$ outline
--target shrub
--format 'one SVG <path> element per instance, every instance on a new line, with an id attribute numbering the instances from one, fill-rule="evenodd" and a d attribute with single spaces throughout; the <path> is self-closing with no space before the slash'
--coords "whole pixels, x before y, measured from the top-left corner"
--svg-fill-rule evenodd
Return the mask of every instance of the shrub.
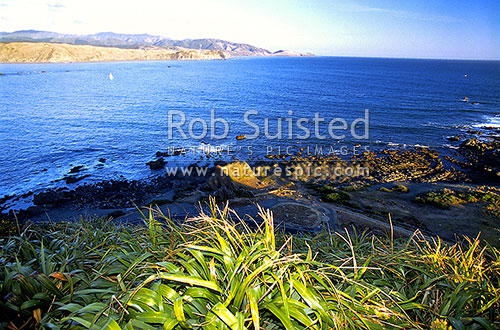
<path id="1" fill-rule="evenodd" d="M 351 199 L 350 195 L 342 191 L 336 191 L 322 196 L 322 200 L 325 202 L 332 203 L 344 204 Z"/>
<path id="2" fill-rule="evenodd" d="M 360 189 L 358 186 L 352 185 L 350 185 L 342 189 L 345 191 L 348 192 L 354 192 Z"/>
<path id="3" fill-rule="evenodd" d="M 422 204 L 430 204 L 443 209 L 449 208 L 451 205 L 469 203 L 477 203 L 481 202 L 486 204 L 485 210 L 490 214 L 497 217 L 500 217 L 500 196 L 498 193 L 491 191 L 486 191 L 482 189 L 472 189 L 465 191 L 456 191 L 446 188 L 436 191 L 432 191 L 420 194 L 415 198 L 415 202 Z"/>
<path id="4" fill-rule="evenodd" d="M 314 188 L 317 192 L 326 194 L 327 193 L 331 193 L 337 191 L 336 187 L 330 184 L 327 184 L 323 185 L 315 185 Z"/>
<path id="5" fill-rule="evenodd" d="M 7 219 L 1 219 L 0 222 L 0 237 L 3 237 L 13 235 L 18 233 L 18 229 L 16 224 L 11 220 Z"/>
<path id="6" fill-rule="evenodd" d="M 394 191 L 402 193 L 408 193 L 410 189 L 403 185 L 395 185 L 391 187 L 391 189 L 384 187 L 380 187 L 379 190 L 380 191 L 389 193 Z"/>
<path id="7" fill-rule="evenodd" d="M 396 185 L 392 188 L 394 192 L 395 191 L 402 193 L 409 193 L 409 188 L 403 185 Z"/>

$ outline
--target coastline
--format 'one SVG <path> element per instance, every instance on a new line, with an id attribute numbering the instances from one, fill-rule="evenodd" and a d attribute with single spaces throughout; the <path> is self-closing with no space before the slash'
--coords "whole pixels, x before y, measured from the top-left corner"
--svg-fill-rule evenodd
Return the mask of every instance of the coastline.
<path id="1" fill-rule="evenodd" d="M 153 47 L 138 49 L 131 49 L 112 47 L 106 47 L 86 45 L 77 45 L 57 43 L 15 42 L 0 43 L 0 63 L 6 64 L 10 63 L 14 64 L 35 63 L 82 63 L 136 61 L 188 60 L 203 60 L 226 59 L 231 57 L 229 53 L 222 51 L 210 50 L 188 49 L 178 47 L 170 49 L 157 47 Z"/>
<path id="2" fill-rule="evenodd" d="M 104 63 L 146 61 L 205 60 L 226 60 L 231 58 L 246 57 L 262 57 L 266 58 L 295 57 L 315 57 L 315 55 L 308 53 L 304 54 L 295 52 L 281 51 L 264 55 L 260 54 L 250 55 L 242 55 L 234 54 L 228 51 L 218 50 L 196 49 L 177 47 L 157 47 L 153 46 L 138 48 L 126 48 L 107 46 L 81 45 L 62 43 L 32 42 L 0 42 L 0 64 L 30 64 L 73 63 Z"/>
<path id="3" fill-rule="evenodd" d="M 311 155 L 301 149 L 301 143 L 293 143 L 294 155 L 264 153 L 264 148 L 251 159 L 236 155 L 234 159 L 217 157 L 212 151 L 200 158 L 171 155 L 162 148 L 172 145 L 178 148 L 215 149 L 220 143 L 212 140 L 173 140 L 154 143 L 154 138 L 164 133 L 164 124 L 157 125 L 150 135 L 145 129 L 130 130 L 147 115 L 153 116 L 150 104 L 160 104 L 163 110 L 193 100 L 197 100 L 196 108 L 204 109 L 205 104 L 217 102 L 239 104 L 238 108 L 250 107 L 256 102 L 266 109 L 273 109 L 265 101 L 269 80 L 263 79 L 231 97 L 226 97 L 241 78 L 262 77 L 274 63 L 267 66 L 251 66 L 246 69 L 261 68 L 250 75 L 235 75 L 235 80 L 223 85 L 214 84 L 212 89 L 199 88 L 197 68 L 184 64 L 185 70 L 166 70 L 167 64 L 159 65 L 167 71 L 159 71 L 153 64 L 150 69 L 153 74 L 145 74 L 148 87 L 134 89 L 121 98 L 106 97 L 106 103 L 98 102 L 89 107 L 86 102 L 94 98 L 96 89 L 107 95 L 125 95 L 124 86 L 134 86 L 138 71 L 125 70 L 121 73 L 107 67 L 80 75 L 67 74 L 68 68 L 61 66 L 57 77 L 49 75 L 53 70 L 43 68 L 16 72 L 14 65 L 8 74 L 17 75 L 48 72 L 33 79 L 12 78 L 13 85 L 18 81 L 49 86 L 42 91 L 49 97 L 56 112 L 52 118 L 62 117 L 65 121 L 49 121 L 58 133 L 62 123 L 69 130 L 93 127 L 100 121 L 100 136 L 107 136 L 111 128 L 115 134 L 111 144 L 102 143 L 91 134 L 79 136 L 80 148 L 56 148 L 55 162 L 37 162 L 36 153 L 26 154 L 24 160 L 4 163 L 11 169 L 25 169 L 21 179 L 7 180 L 3 192 L 17 196 L 0 196 L 0 211 L 13 222 L 15 217 L 9 210 L 13 203 L 28 201 L 16 215 L 19 221 L 75 220 L 82 216 L 114 217 L 119 221 L 134 221 L 137 206 L 157 205 L 169 211 L 178 210 L 178 218 L 184 218 L 188 209 L 193 215 L 200 202 L 203 206 L 212 196 L 222 203 L 228 202 L 243 215 L 247 214 L 257 201 L 271 207 L 278 203 L 296 203 L 321 210 L 330 217 L 332 227 L 354 224 L 375 230 L 385 227 L 391 213 L 394 225 L 407 230 L 421 229 L 454 240 L 452 228 L 473 237 L 479 230 L 495 233 L 498 225 L 487 213 L 487 203 L 479 191 L 484 186 L 498 188 L 498 145 L 488 145 L 498 139 L 500 129 L 495 126 L 498 116 L 494 101 L 468 89 L 478 76 L 453 76 L 453 84 L 464 85 L 464 91 L 453 91 L 443 98 L 432 93 L 424 97 L 411 94 L 398 97 L 398 93 L 392 90 L 394 109 L 401 103 L 418 109 L 409 117 L 401 116 L 386 120 L 397 112 L 385 113 L 386 101 L 373 102 L 363 87 L 357 92 L 366 97 L 362 102 L 377 108 L 372 119 L 378 126 L 372 129 L 371 152 L 359 155 Z M 256 175 L 256 182 L 270 183 L 261 187 L 235 184 L 222 179 L 214 183 L 210 176 L 221 167 L 231 166 L 239 158 L 253 168 L 271 167 L 285 173 L 287 167 L 299 167 L 305 173 L 310 169 L 325 168 L 317 175 L 262 175 Z M 88 83 L 92 85 L 78 102 L 88 112 L 82 112 L 82 122 L 70 120 L 74 110 L 72 100 L 80 85 Z M 195 169 L 208 166 L 208 173 L 202 177 L 166 174 L 166 169 L 178 165 Z M 38 100 L 34 99 L 19 106 L 11 106 L 12 113 L 26 108 L 25 115 L 35 123 L 38 119 Z M 453 205 L 420 205 L 416 199 L 425 200 L 431 191 L 441 191 L 439 198 L 454 199 Z M 318 94 L 328 95 L 330 83 L 341 83 L 342 75 L 338 80 L 327 80 L 311 92 L 299 93 L 297 97 L 305 100 Z M 370 174 L 354 177 L 333 175 L 336 168 L 369 167 Z M 211 69 L 203 76 L 212 82 L 214 74 L 225 83 L 226 72 L 216 63 L 202 63 Z M 478 219 L 476 232 L 464 232 L 464 226 L 451 223 L 456 217 Z M 233 132 L 225 147 L 252 145 L 253 141 Z M 379 87 L 375 94 L 382 95 L 393 87 L 386 75 L 378 74 L 371 83 L 388 80 L 388 84 Z M 417 85 L 426 86 L 427 75 L 409 78 L 408 90 Z M 342 144 L 356 146 L 359 141 L 346 140 L 329 144 L 330 140 L 320 145 L 335 148 Z M 285 92 L 299 85 L 292 83 L 283 85 L 278 78 L 273 88 Z M 222 106 L 229 121 L 237 127 L 239 112 L 234 117 L 231 108 Z M 450 107 L 464 116 L 463 120 L 446 121 Z M 316 106 L 308 108 L 307 102 L 298 102 L 293 97 L 286 103 L 314 111 Z M 306 70 L 310 82 L 314 82 L 321 70 Z M 128 118 L 126 129 L 114 131 L 118 126 L 112 124 Z M 242 72 L 238 61 L 227 62 L 236 66 L 228 72 Z M 297 224 L 300 230 L 316 230 L 320 227 Z M 74 87 L 61 95 L 57 90 L 66 91 L 66 80 L 72 81 Z M 439 80 L 434 80 L 434 87 L 426 87 L 426 91 L 439 91 Z M 295 68 L 297 62 L 293 60 L 283 68 L 290 70 Z M 139 136 L 145 141 L 132 145 L 128 142 Z M 62 84 L 57 88 L 50 87 L 60 76 Z M 159 81 L 165 81 L 162 89 L 151 88 Z M 284 141 L 272 144 L 275 149 L 290 142 Z M 176 95 L 176 102 L 167 102 L 169 94 Z M 105 116 L 107 120 L 94 121 L 94 115 Z M 107 76 L 111 71 L 116 77 L 112 84 Z M 444 194 L 445 189 L 460 191 L 455 194 Z M 361 75 L 357 84 L 362 87 L 366 84 Z M 113 155 L 114 144 L 123 148 Z M 434 111 L 435 117 L 426 117 L 426 111 Z M 332 63 L 334 67 L 345 67 L 343 63 Z M 398 81 L 403 78 L 396 73 L 392 78 Z M 485 193 L 498 195 L 493 188 Z M 439 216 L 433 225 L 431 216 Z M 328 99 L 328 107 L 336 108 Z M 48 136 L 51 143 L 60 143 Z M 27 140 L 26 146 L 37 141 Z M 183 85 L 187 75 L 189 84 Z M 137 104 L 145 104 L 134 111 Z M 84 143 L 93 145 L 88 150 Z M 446 223 L 447 228 L 436 228 Z M 182 82 L 172 86 L 171 81 Z M 46 155 L 55 150 L 48 148 Z M 119 140 L 122 135 L 129 139 Z M 407 188 L 409 193 L 400 193 Z"/>
<path id="4" fill-rule="evenodd" d="M 216 161 L 209 165 L 204 175 L 159 175 L 150 180 L 113 180 L 81 185 L 71 190 L 63 188 L 47 190 L 33 195 L 33 205 L 24 209 L 6 214 L 5 204 L 9 201 L 4 197 L 0 202 L 1 218 L 26 222 L 77 220 L 83 216 L 113 217 L 117 222 L 138 222 L 142 217 L 137 208 L 144 206 L 158 207 L 166 214 L 171 214 L 174 219 L 181 220 L 190 215 L 195 215 L 212 198 L 222 205 L 228 203 L 242 219 L 254 218 L 258 214 L 256 204 L 271 208 L 281 205 L 297 204 L 320 211 L 327 224 L 332 228 L 355 226 L 362 230 L 368 229 L 374 232 L 383 232 L 387 227 L 390 213 L 396 233 L 405 236 L 417 229 L 430 236 L 437 235 L 452 242 L 462 235 L 474 236 L 483 231 L 484 239 L 497 246 L 500 234 L 490 229 L 498 226 L 499 214 L 488 211 L 491 207 L 496 213 L 500 200 L 500 184 L 499 141 L 495 138 L 486 143 L 479 138 L 471 138 L 460 142 L 459 157 L 442 156 L 435 150 L 419 147 L 408 149 L 388 148 L 376 153 L 370 152 L 344 159 L 337 157 L 307 157 L 298 154 L 288 159 L 282 159 L 281 155 L 272 155 L 266 160 L 247 162 L 240 161 L 230 162 Z M 480 200 L 472 201 L 458 201 L 445 206 L 420 202 L 430 194 L 450 191 L 454 194 L 471 194 L 475 196 L 492 196 L 496 201 L 489 204 Z M 282 224 L 297 231 L 315 232 L 321 229 L 321 223 L 291 223 L 278 215 Z M 368 176 L 337 175 L 336 168 L 355 168 L 363 165 L 371 170 Z M 311 175 L 306 168 L 322 169 L 321 175 Z M 205 167 L 193 162 L 189 167 L 193 170 Z M 285 175 L 286 167 L 292 168 L 292 178 Z M 250 174 L 244 174 L 247 167 L 253 170 Z M 230 172 L 236 169 L 240 174 L 235 175 Z M 161 172 L 166 164 L 159 164 Z M 271 169 L 268 174 L 263 169 Z"/>

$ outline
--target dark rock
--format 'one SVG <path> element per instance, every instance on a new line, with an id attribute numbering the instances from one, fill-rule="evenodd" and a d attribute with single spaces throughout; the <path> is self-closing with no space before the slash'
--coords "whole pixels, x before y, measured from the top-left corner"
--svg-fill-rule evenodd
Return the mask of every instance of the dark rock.
<path id="1" fill-rule="evenodd" d="M 49 191 L 42 192 L 33 196 L 33 203 L 36 205 L 56 205 L 61 204 L 68 201 L 69 197 L 67 192 L 63 191 L 47 190 Z"/>
<path id="2" fill-rule="evenodd" d="M 488 173 L 488 175 L 495 174 L 495 177 L 500 165 L 500 143 L 498 140 L 486 141 L 473 138 L 465 141 L 460 144 L 459 151 L 466 159 L 465 166 L 478 171 Z"/>
<path id="3" fill-rule="evenodd" d="M 220 167 L 224 166 L 228 164 L 228 162 L 220 160 L 216 161 L 212 164 L 215 166 L 220 166 Z"/>
<path id="4" fill-rule="evenodd" d="M 25 198 L 26 198 L 32 195 L 34 193 L 30 191 L 26 193 L 25 193 L 20 197 Z"/>
<path id="5" fill-rule="evenodd" d="M 476 146 L 481 143 L 475 138 L 470 138 L 472 139 L 468 139 L 461 143 L 460 147 L 463 148 L 467 148 L 476 147 Z"/>
<path id="6" fill-rule="evenodd" d="M 161 157 L 167 157 L 171 156 L 170 152 L 166 152 L 158 151 L 156 153 L 156 157 L 160 158 Z"/>
<path id="7" fill-rule="evenodd" d="M 155 188 L 149 183 L 135 181 L 109 180 L 91 184 L 84 184 L 77 187 L 71 192 L 72 200 L 76 207 L 86 207 L 90 206 L 105 209 L 112 209 L 132 207 L 136 204 L 140 204 L 146 195 L 147 194 L 153 192 Z"/>
<path id="8" fill-rule="evenodd" d="M 106 159 L 104 158 L 100 158 L 98 161 L 101 163 L 105 163 L 106 161 Z"/>
<path id="9" fill-rule="evenodd" d="M 447 137 L 447 141 L 448 140 L 452 142 L 460 141 L 462 138 L 459 136 L 451 136 Z"/>
<path id="10" fill-rule="evenodd" d="M 9 200 L 10 200 L 16 196 L 17 195 L 14 194 L 10 195 L 5 195 L 4 197 L 0 198 L 0 204 L 2 204 Z"/>
<path id="11" fill-rule="evenodd" d="M 37 206 L 30 206 L 23 212 L 28 216 L 35 216 L 41 214 L 43 211 L 43 209 Z"/>
<path id="12" fill-rule="evenodd" d="M 159 158 L 158 160 L 152 161 L 151 161 L 145 164 L 149 166 L 151 170 L 159 170 L 163 168 L 164 168 L 167 163 L 163 158 Z"/>
<path id="13" fill-rule="evenodd" d="M 225 187 L 221 187 L 215 191 L 212 196 L 214 197 L 217 203 L 221 203 L 236 197 L 236 193 L 232 190 L 229 189 Z"/>
<path id="14" fill-rule="evenodd" d="M 185 152 L 187 151 L 183 148 L 174 148 L 174 149 L 166 151 L 167 152 L 157 151 L 156 153 L 156 157 L 165 157 L 176 156 L 187 153 Z"/>
<path id="15" fill-rule="evenodd" d="M 69 173 L 71 174 L 78 173 L 84 170 L 84 166 L 80 165 L 78 166 L 76 166 L 70 169 Z"/>
<path id="16" fill-rule="evenodd" d="M 63 178 L 66 183 L 66 184 L 70 184 L 78 182 L 84 179 L 85 178 L 89 177 L 91 175 L 87 175 L 79 176 L 71 175 Z"/>

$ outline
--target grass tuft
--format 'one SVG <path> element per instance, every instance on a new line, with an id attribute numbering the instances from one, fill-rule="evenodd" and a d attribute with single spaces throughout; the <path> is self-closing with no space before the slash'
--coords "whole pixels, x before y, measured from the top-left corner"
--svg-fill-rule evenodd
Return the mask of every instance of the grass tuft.
<path id="1" fill-rule="evenodd" d="M 177 224 L 171 221 L 157 209 L 144 209 L 144 226 L 120 225 L 102 219 L 86 220 L 76 223 L 46 224 L 42 227 L 28 226 L 19 235 L 2 238 L 0 244 L 0 326 L 18 329 L 336 329 L 497 329 L 500 325 L 500 252 L 493 247 L 481 243 L 479 237 L 450 246 L 437 239 L 428 241 L 418 234 L 407 240 L 376 236 L 351 230 L 331 235 L 324 231 L 315 236 L 299 234 L 293 236 L 275 232 L 272 213 L 261 209 L 261 223 L 250 227 L 243 222 L 228 208 L 219 208 L 212 202 L 210 212 Z"/>

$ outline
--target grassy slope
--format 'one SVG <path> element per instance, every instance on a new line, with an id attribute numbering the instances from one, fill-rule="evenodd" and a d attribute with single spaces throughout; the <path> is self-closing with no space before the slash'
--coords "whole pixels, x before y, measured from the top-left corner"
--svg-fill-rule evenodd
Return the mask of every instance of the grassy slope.
<path id="1" fill-rule="evenodd" d="M 85 45 L 76 45 L 49 43 L 38 43 L 15 42 L 11 43 L 0 43 L 0 63 L 24 63 L 47 62 L 51 63 L 64 62 L 85 62 L 108 61 L 127 61 L 150 60 L 168 60 L 191 59 L 222 59 L 226 57 L 225 53 L 221 51 L 202 50 L 184 49 L 180 48 L 175 50 L 155 48 L 157 49 L 128 49 L 108 47 L 100 47 Z"/>
<path id="2" fill-rule="evenodd" d="M 180 227 L 173 224 L 160 214 L 151 213 L 145 215 L 145 226 L 120 226 L 104 220 L 54 224 L 41 228 L 29 227 L 17 236 L 2 239 L 1 246 L 0 290 L 1 296 L 0 312 L 6 325 L 60 329 L 183 329 L 323 329 L 340 328 L 365 329 L 404 328 L 462 329 L 497 328 L 500 324 L 500 252 L 494 248 L 480 246 L 479 240 L 471 240 L 461 245 L 447 246 L 438 241 L 428 242 L 415 237 L 409 240 L 397 240 L 347 232 L 331 236 L 324 232 L 315 237 L 274 233 L 271 214 L 263 212 L 263 225 L 253 229 L 230 222 L 231 212 L 213 207 L 213 215 L 201 215 Z M 165 224 L 158 225 L 155 216 Z"/>

